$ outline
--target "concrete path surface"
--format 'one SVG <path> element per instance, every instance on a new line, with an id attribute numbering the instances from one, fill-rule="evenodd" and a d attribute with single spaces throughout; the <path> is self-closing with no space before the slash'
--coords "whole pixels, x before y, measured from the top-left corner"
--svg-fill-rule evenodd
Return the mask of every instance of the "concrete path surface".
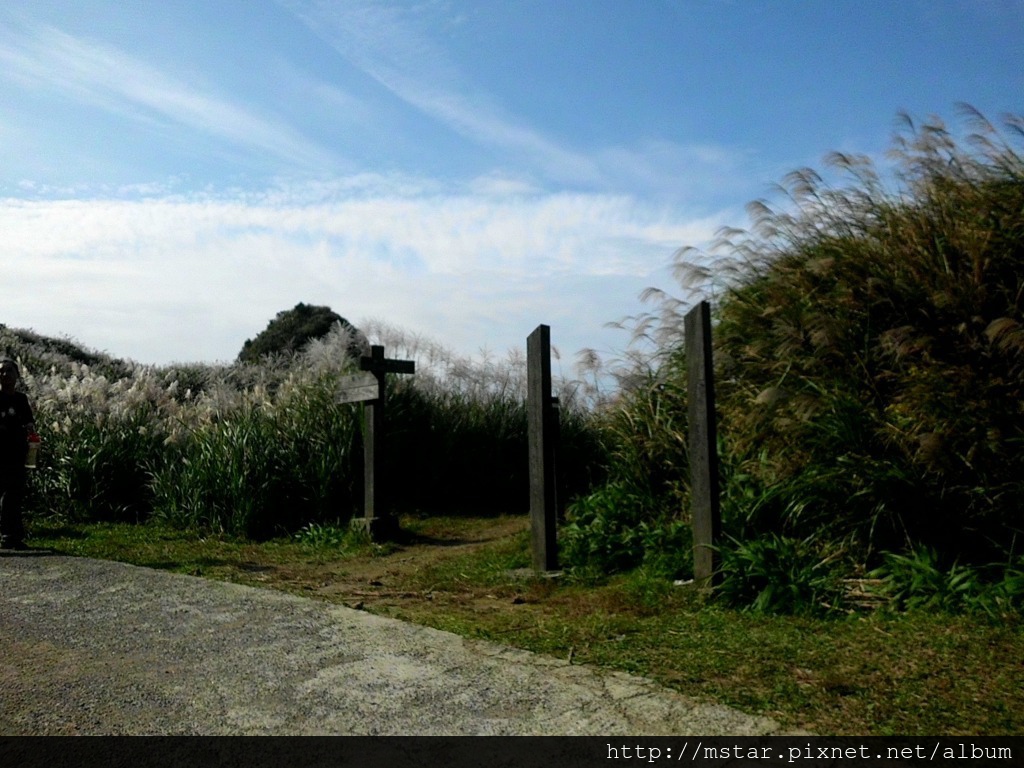
<path id="1" fill-rule="evenodd" d="M 0 552 L 0 735 L 119 734 L 286 735 L 764 735 L 779 731 L 777 723 L 718 705 L 693 700 L 641 678 L 599 670 L 321 602 L 275 592 L 116 563 L 33 552 Z"/>

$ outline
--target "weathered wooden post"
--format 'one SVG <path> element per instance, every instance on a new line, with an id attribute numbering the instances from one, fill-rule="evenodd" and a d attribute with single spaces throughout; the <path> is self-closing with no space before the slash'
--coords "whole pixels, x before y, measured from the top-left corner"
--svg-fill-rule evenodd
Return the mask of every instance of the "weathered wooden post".
<path id="1" fill-rule="evenodd" d="M 527 339 L 527 366 L 528 388 L 527 394 L 530 494 L 531 542 L 534 568 L 539 571 L 555 571 L 558 567 L 558 559 L 556 533 L 557 518 L 556 467 L 557 444 L 557 416 L 551 390 L 550 327 L 540 324 Z"/>
<path id="2" fill-rule="evenodd" d="M 719 578 L 717 547 L 720 541 L 721 529 L 717 444 L 711 335 L 710 303 L 703 301 L 685 315 L 684 327 L 688 373 L 688 447 L 691 478 L 691 514 L 694 554 L 694 581 L 699 588 L 713 587 Z"/>
<path id="3" fill-rule="evenodd" d="M 375 539 L 392 537 L 397 531 L 397 520 L 388 504 L 386 496 L 387 484 L 383 469 L 386 395 L 386 373 L 415 373 L 415 363 L 411 361 L 384 359 L 384 346 L 371 346 L 371 356 L 365 356 L 360 359 L 360 368 L 367 373 L 345 377 L 339 383 L 337 398 L 338 403 L 365 402 L 363 432 L 364 458 L 364 517 L 353 521 L 353 525 L 364 528 Z"/>

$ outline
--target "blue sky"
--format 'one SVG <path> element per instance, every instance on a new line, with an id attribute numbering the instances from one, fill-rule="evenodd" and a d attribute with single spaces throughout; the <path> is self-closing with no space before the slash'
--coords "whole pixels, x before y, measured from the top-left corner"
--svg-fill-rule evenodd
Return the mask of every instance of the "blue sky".
<path id="1" fill-rule="evenodd" d="M 328 305 L 355 323 L 378 318 L 467 354 L 521 347 L 537 323 L 548 323 L 565 359 L 584 346 L 614 355 L 628 338 L 604 324 L 643 310 L 638 294 L 649 285 L 673 291 L 668 268 L 676 248 L 706 245 L 720 226 L 745 226 L 744 206 L 796 167 L 817 166 L 829 150 L 863 153 L 882 161 L 901 109 L 920 119 L 936 113 L 956 124 L 955 103 L 968 102 L 993 119 L 1024 110 L 1024 0 L 566 0 L 369 2 L 365 0 L 159 0 L 0 0 L 0 281 L 4 285 L 0 323 L 60 335 L 146 363 L 229 360 L 277 312 L 300 302 Z"/>

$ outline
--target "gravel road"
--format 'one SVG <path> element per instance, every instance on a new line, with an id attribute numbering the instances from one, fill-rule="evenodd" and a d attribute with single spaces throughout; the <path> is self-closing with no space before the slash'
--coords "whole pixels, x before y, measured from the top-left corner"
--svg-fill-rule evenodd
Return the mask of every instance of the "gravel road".
<path id="1" fill-rule="evenodd" d="M 599 670 L 358 611 L 285 594 L 116 563 L 33 552 L 0 552 L 0 735 L 181 735 L 766 735 L 779 731 L 776 722 L 718 705 L 693 700 L 641 678 Z"/>

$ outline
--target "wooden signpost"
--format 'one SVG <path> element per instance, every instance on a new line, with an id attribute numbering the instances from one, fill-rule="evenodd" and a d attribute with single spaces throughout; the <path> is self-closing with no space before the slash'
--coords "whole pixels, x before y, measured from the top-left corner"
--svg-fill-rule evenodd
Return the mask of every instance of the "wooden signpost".
<path id="1" fill-rule="evenodd" d="M 527 399 L 530 489 L 531 540 L 534 568 L 539 571 L 555 571 L 558 567 L 558 559 L 556 533 L 557 517 L 556 471 L 558 420 L 555 401 L 551 394 L 550 327 L 541 324 L 527 339 L 527 368 L 528 385 Z"/>
<path id="2" fill-rule="evenodd" d="M 336 401 L 340 404 L 375 400 L 380 396 L 378 378 L 372 373 L 367 372 L 342 378 L 338 383 Z"/>
<path id="3" fill-rule="evenodd" d="M 699 588 L 711 588 L 719 578 L 717 548 L 721 535 L 721 520 L 719 490 L 716 419 L 715 415 L 711 336 L 710 303 L 704 301 L 685 315 L 684 326 L 688 379 L 687 387 L 689 432 L 688 447 L 691 478 L 691 517 L 694 553 L 694 581 Z"/>
<path id="4" fill-rule="evenodd" d="M 362 519 L 353 520 L 353 525 L 365 528 L 374 539 L 389 538 L 397 532 L 397 520 L 387 504 L 386 493 L 387 485 L 383 468 L 384 419 L 386 400 L 386 373 L 412 374 L 416 371 L 414 361 L 385 359 L 384 346 L 371 346 L 371 354 L 360 359 L 360 368 L 365 372 L 342 378 L 339 382 L 336 398 L 337 403 L 365 402 L 363 435 L 364 453 L 364 515 Z"/>

